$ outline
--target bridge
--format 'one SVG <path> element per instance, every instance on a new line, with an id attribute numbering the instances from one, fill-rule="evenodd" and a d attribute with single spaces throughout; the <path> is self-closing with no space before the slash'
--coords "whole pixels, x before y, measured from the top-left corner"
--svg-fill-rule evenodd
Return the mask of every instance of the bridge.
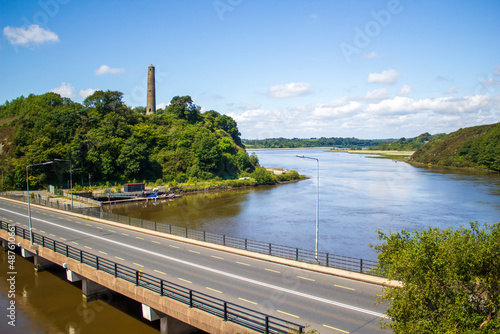
<path id="1" fill-rule="evenodd" d="M 381 291 L 381 285 L 366 282 L 377 282 L 377 278 L 245 251 L 99 219 L 33 205 L 31 210 L 35 245 L 30 246 L 26 203 L 0 199 L 0 235 L 4 248 L 14 243 L 25 256 L 33 256 L 36 269 L 52 263 L 65 267 L 69 281 L 82 281 L 82 295 L 89 301 L 109 289 L 143 303 L 143 316 L 150 320 L 160 320 L 162 333 L 190 333 L 194 327 L 210 333 L 286 333 L 292 330 L 303 333 L 305 325 L 322 333 L 381 333 L 379 321 L 385 318 L 385 305 L 375 305 L 375 295 Z M 378 279 L 379 284 L 388 284 L 382 279 Z M 357 280 L 334 275 L 340 274 Z"/>

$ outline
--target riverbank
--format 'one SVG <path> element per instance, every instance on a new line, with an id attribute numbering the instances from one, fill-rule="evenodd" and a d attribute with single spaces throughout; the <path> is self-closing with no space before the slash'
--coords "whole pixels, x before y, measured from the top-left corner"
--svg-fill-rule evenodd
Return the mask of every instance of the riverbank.
<path id="1" fill-rule="evenodd" d="M 331 150 L 327 152 L 343 152 L 351 154 L 357 154 L 374 155 L 370 158 L 392 159 L 399 160 L 408 161 L 415 151 L 406 151 L 386 150 Z"/>

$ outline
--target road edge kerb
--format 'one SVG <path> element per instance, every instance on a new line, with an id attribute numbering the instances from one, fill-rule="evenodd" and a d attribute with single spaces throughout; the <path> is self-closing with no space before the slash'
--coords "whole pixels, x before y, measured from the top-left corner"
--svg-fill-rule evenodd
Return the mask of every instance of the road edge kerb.
<path id="1" fill-rule="evenodd" d="M 331 275 L 383 286 L 397 287 L 401 287 L 402 283 L 398 281 L 392 281 L 385 278 L 328 267 L 302 262 L 292 260 L 245 250 L 187 238 L 166 233 L 151 230 L 139 227 L 132 226 L 103 219 L 97 218 L 49 207 L 42 206 L 35 204 L 30 204 L 31 206 L 71 216 L 102 223 L 111 226 L 119 227 L 138 232 L 186 243 L 240 255 L 265 261 L 272 262 L 307 270 Z M 3 200 L 17 203 L 27 205 L 27 203 L 7 198 L 0 198 Z"/>

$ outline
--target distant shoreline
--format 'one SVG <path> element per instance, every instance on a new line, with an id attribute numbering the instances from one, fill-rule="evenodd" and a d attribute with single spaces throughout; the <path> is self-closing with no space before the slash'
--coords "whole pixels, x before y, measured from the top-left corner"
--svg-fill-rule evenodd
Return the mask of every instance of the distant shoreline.
<path id="1" fill-rule="evenodd" d="M 271 150 L 288 150 L 307 149 L 327 149 L 331 150 L 331 146 L 327 146 L 323 147 L 305 147 L 287 148 L 245 148 L 246 151 L 254 151 Z"/>

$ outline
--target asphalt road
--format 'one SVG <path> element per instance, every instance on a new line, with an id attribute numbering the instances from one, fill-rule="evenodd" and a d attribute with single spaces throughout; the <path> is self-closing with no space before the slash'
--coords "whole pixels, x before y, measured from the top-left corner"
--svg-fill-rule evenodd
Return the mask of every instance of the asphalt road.
<path id="1" fill-rule="evenodd" d="M 382 291 L 380 286 L 282 265 L 137 232 L 85 219 L 78 218 L 32 206 L 31 210 L 33 231 L 81 249 L 85 251 L 203 293 L 292 322 L 311 326 L 307 329 L 315 329 L 322 333 L 383 333 L 379 325 L 387 305 L 376 305 L 374 296 Z M 0 219 L 28 229 L 28 214 L 27 205 L 0 200 Z"/>

